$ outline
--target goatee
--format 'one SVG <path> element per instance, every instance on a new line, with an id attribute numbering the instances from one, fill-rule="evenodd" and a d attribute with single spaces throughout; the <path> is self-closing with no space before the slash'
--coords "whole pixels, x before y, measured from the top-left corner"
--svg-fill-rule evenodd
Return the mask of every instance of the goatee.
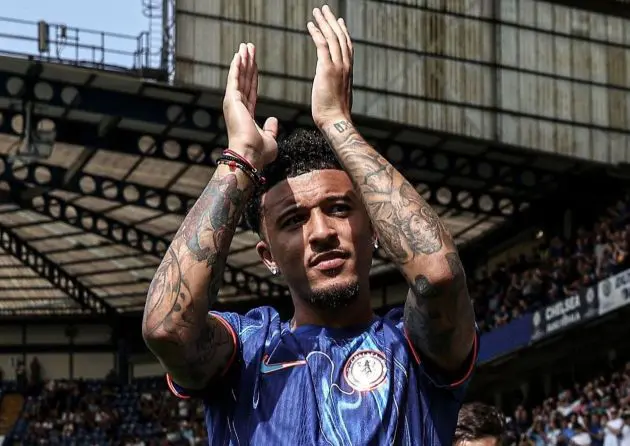
<path id="1" fill-rule="evenodd" d="M 358 299 L 359 293 L 359 286 L 358 281 L 350 283 L 335 285 L 321 289 L 314 290 L 309 294 L 304 296 L 304 300 L 317 308 L 325 310 L 333 310 L 347 307 L 352 303 Z"/>

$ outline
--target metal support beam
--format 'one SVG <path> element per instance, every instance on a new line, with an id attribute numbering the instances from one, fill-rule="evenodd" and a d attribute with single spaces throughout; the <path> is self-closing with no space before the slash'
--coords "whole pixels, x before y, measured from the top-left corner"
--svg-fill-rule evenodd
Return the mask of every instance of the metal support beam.
<path id="1" fill-rule="evenodd" d="M 33 162 L 19 167 L 20 173 L 18 179 L 15 171 L 9 163 L 9 156 L 0 154 L 0 161 L 5 161 L 5 169 L 0 174 L 0 180 L 10 181 L 22 181 L 48 189 L 58 189 L 76 193 L 85 196 L 91 196 L 127 205 L 132 205 L 174 214 L 184 215 L 196 201 L 196 197 L 160 188 L 155 188 L 138 183 L 117 180 L 103 176 L 88 174 L 81 171 L 72 172 L 62 167 Z"/>
<path id="2" fill-rule="evenodd" d="M 444 179 L 453 176 L 458 176 L 479 184 L 492 183 L 525 200 L 533 200 L 532 194 L 538 195 L 548 193 L 549 178 L 558 179 L 564 175 L 533 167 L 522 167 L 518 162 L 512 164 L 491 159 L 480 159 L 470 154 L 444 152 L 418 141 L 413 144 L 396 140 L 391 136 L 403 131 L 402 127 L 390 132 L 380 132 L 378 136 L 372 136 L 374 132 L 369 130 L 367 120 L 365 125 L 356 124 L 368 135 L 368 139 L 381 154 L 403 172 L 412 181 L 444 186 Z M 98 125 L 57 119 L 53 117 L 48 119 L 54 121 L 57 141 L 80 146 L 89 146 L 142 157 L 150 157 L 183 163 L 187 165 L 198 164 L 214 166 L 213 151 L 220 150 L 214 144 L 221 136 L 209 134 L 204 141 L 178 136 L 174 138 L 168 136 L 119 128 L 104 137 L 99 136 Z M 13 118 L 20 115 L 20 111 L 8 110 L 3 111 L 4 118 L 0 124 L 0 132 L 18 136 L 10 124 Z M 284 128 L 309 127 L 309 124 L 287 121 L 280 122 Z M 169 151 L 167 141 L 175 141 L 180 149 L 176 151 Z M 144 136 L 153 140 L 148 149 L 141 141 Z M 210 119 L 221 120 L 220 110 L 216 110 Z M 462 169 L 464 163 L 467 167 Z"/>
<path id="3" fill-rule="evenodd" d="M 20 173 L 18 178 L 15 171 L 8 162 L 7 155 L 0 155 L 0 160 L 5 162 L 5 170 L 0 172 L 0 180 L 11 182 L 23 181 L 39 188 L 50 189 L 59 189 L 80 194 L 84 196 L 92 196 L 126 205 L 132 205 L 174 214 L 185 215 L 195 202 L 197 197 L 160 188 L 149 187 L 138 183 L 127 182 L 77 171 L 68 183 L 64 180 L 69 176 L 68 169 L 34 162 L 19 167 Z M 525 200 L 503 192 L 485 191 L 477 191 L 449 185 L 437 180 L 418 180 L 410 179 L 411 183 L 418 187 L 422 185 L 423 195 L 430 204 L 443 206 L 463 212 L 471 212 L 475 214 L 503 217 L 518 213 Z M 395 167 L 405 169 L 405 160 L 395 163 Z M 512 214 L 508 214 L 506 208 L 511 208 Z M 40 194 L 30 193 L 33 197 Z M 444 199 L 445 195 L 451 199 Z"/>
<path id="4" fill-rule="evenodd" d="M 113 321 L 117 320 L 118 312 L 103 299 L 97 295 L 79 281 L 22 239 L 12 230 L 0 223 L 0 244 L 4 250 L 20 260 L 24 265 L 29 267 L 42 278 L 48 281 L 56 288 L 77 302 L 84 308 L 94 313 L 105 315 Z"/>
<path id="5" fill-rule="evenodd" d="M 12 192 L 11 196 L 22 209 L 33 210 L 49 217 L 56 221 L 60 221 L 97 235 L 116 243 L 124 243 L 126 246 L 162 259 L 171 241 L 120 222 L 100 213 L 87 209 L 76 204 L 69 204 L 65 200 L 45 194 L 32 200 L 23 198 L 23 194 Z M 226 265 L 223 284 L 235 287 L 243 293 L 278 298 L 288 295 L 288 289 L 284 286 L 259 277 L 246 271 L 230 265 Z M 14 181 L 8 181 L 12 189 L 19 190 L 21 185 Z"/>
<path id="6" fill-rule="evenodd" d="M 106 78 L 107 74 L 97 75 L 99 84 L 103 88 L 95 88 L 88 84 L 95 82 L 91 73 L 59 65 L 34 61 L 26 62 L 22 59 L 4 57 L 0 60 L 7 65 L 7 71 L 0 71 L 0 96 L 19 98 L 23 95 L 34 95 L 34 84 L 18 92 L 9 91 L 6 86 L 9 79 L 19 79 L 25 82 L 31 72 L 40 73 L 52 69 L 57 76 L 63 76 L 65 71 L 71 71 L 78 76 L 72 76 L 73 83 L 50 79 L 49 75 L 45 81 L 51 93 L 48 97 L 39 99 L 38 103 L 60 109 L 67 109 L 71 103 L 74 110 L 92 115 L 100 115 L 104 117 L 117 117 L 138 122 L 145 122 L 153 126 L 171 126 L 175 123 L 178 128 L 194 131 L 218 131 L 218 123 L 214 120 L 204 127 L 194 124 L 200 121 L 197 116 L 201 112 L 205 112 L 204 108 L 192 105 L 198 93 L 192 90 L 185 90 L 135 79 L 124 78 L 124 86 L 129 90 L 123 91 L 116 89 L 118 82 Z M 28 65 L 27 72 L 21 73 L 17 70 L 24 69 Z M 133 106 L 142 100 L 142 106 Z M 13 67 L 17 72 L 10 72 Z M 109 83 L 110 89 L 106 89 Z"/>
<path id="7" fill-rule="evenodd" d="M 72 345 L 66 344 L 47 344 L 49 343 L 39 344 L 28 343 L 26 344 L 7 344 L 9 345 L 0 344 L 0 350 L 2 350 L 4 354 L 10 354 L 17 355 L 26 353 L 27 354 L 32 354 L 53 353 L 57 355 L 62 354 L 71 355 L 69 354 L 92 353 L 114 353 L 114 347 L 110 344 L 105 343 L 91 344 L 76 344 Z"/>

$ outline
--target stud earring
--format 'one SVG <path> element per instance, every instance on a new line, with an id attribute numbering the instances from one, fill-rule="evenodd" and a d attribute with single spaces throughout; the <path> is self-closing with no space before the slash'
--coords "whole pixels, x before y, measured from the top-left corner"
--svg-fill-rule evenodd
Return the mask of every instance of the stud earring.
<path id="1" fill-rule="evenodd" d="M 275 265 L 270 267 L 270 271 L 274 276 L 278 274 L 278 270 L 276 266 Z"/>
<path id="2" fill-rule="evenodd" d="M 379 245 L 378 243 L 378 239 L 374 239 L 374 249 L 378 249 Z"/>

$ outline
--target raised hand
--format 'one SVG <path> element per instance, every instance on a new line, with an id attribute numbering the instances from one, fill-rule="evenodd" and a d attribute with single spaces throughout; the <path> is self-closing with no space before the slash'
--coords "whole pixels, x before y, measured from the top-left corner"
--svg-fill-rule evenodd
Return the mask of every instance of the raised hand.
<path id="1" fill-rule="evenodd" d="M 276 118 L 268 118 L 261 129 L 255 121 L 255 109 L 257 100 L 258 80 L 258 70 L 255 58 L 255 46 L 250 43 L 246 44 L 242 43 L 239 47 L 239 51 L 234 54 L 230 67 L 223 104 L 223 111 L 226 124 L 229 143 L 229 148 L 243 156 L 255 166 L 260 168 L 270 163 L 277 157 L 277 146 L 276 139 L 278 131 L 278 122 Z"/>
<path id="2" fill-rule="evenodd" d="M 307 28 L 316 46 L 318 58 L 313 86 L 311 103 L 313 119 L 318 127 L 323 128 L 327 123 L 339 120 L 349 121 L 351 113 L 353 53 L 352 42 L 343 19 L 337 19 L 327 5 L 320 9 L 316 8 L 312 11 L 316 23 L 308 22 Z"/>

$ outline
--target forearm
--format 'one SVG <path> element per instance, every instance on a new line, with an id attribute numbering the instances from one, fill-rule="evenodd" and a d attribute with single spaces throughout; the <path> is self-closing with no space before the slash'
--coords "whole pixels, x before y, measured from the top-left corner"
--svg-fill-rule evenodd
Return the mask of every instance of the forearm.
<path id="1" fill-rule="evenodd" d="M 435 212 L 404 177 L 384 158 L 368 144 L 348 121 L 339 120 L 323 128 L 324 134 L 361 195 L 381 245 L 390 258 L 399 268 L 410 284 L 410 291 L 405 308 L 405 325 L 414 346 L 446 368 L 454 368 L 463 361 L 468 354 L 474 337 L 474 312 L 468 295 L 465 275 L 453 240 Z"/>
<path id="2" fill-rule="evenodd" d="M 222 280 L 225 262 L 237 223 L 252 191 L 251 180 L 239 170 L 232 172 L 228 167 L 221 165 L 216 170 L 210 182 L 184 220 L 155 274 L 149 289 L 143 320 L 143 335 L 149 347 L 171 372 L 179 370 L 185 381 L 193 374 L 213 373 L 211 362 L 216 359 L 221 342 L 230 341 L 222 338 L 220 325 L 208 320 L 208 311 L 216 300 Z"/>

